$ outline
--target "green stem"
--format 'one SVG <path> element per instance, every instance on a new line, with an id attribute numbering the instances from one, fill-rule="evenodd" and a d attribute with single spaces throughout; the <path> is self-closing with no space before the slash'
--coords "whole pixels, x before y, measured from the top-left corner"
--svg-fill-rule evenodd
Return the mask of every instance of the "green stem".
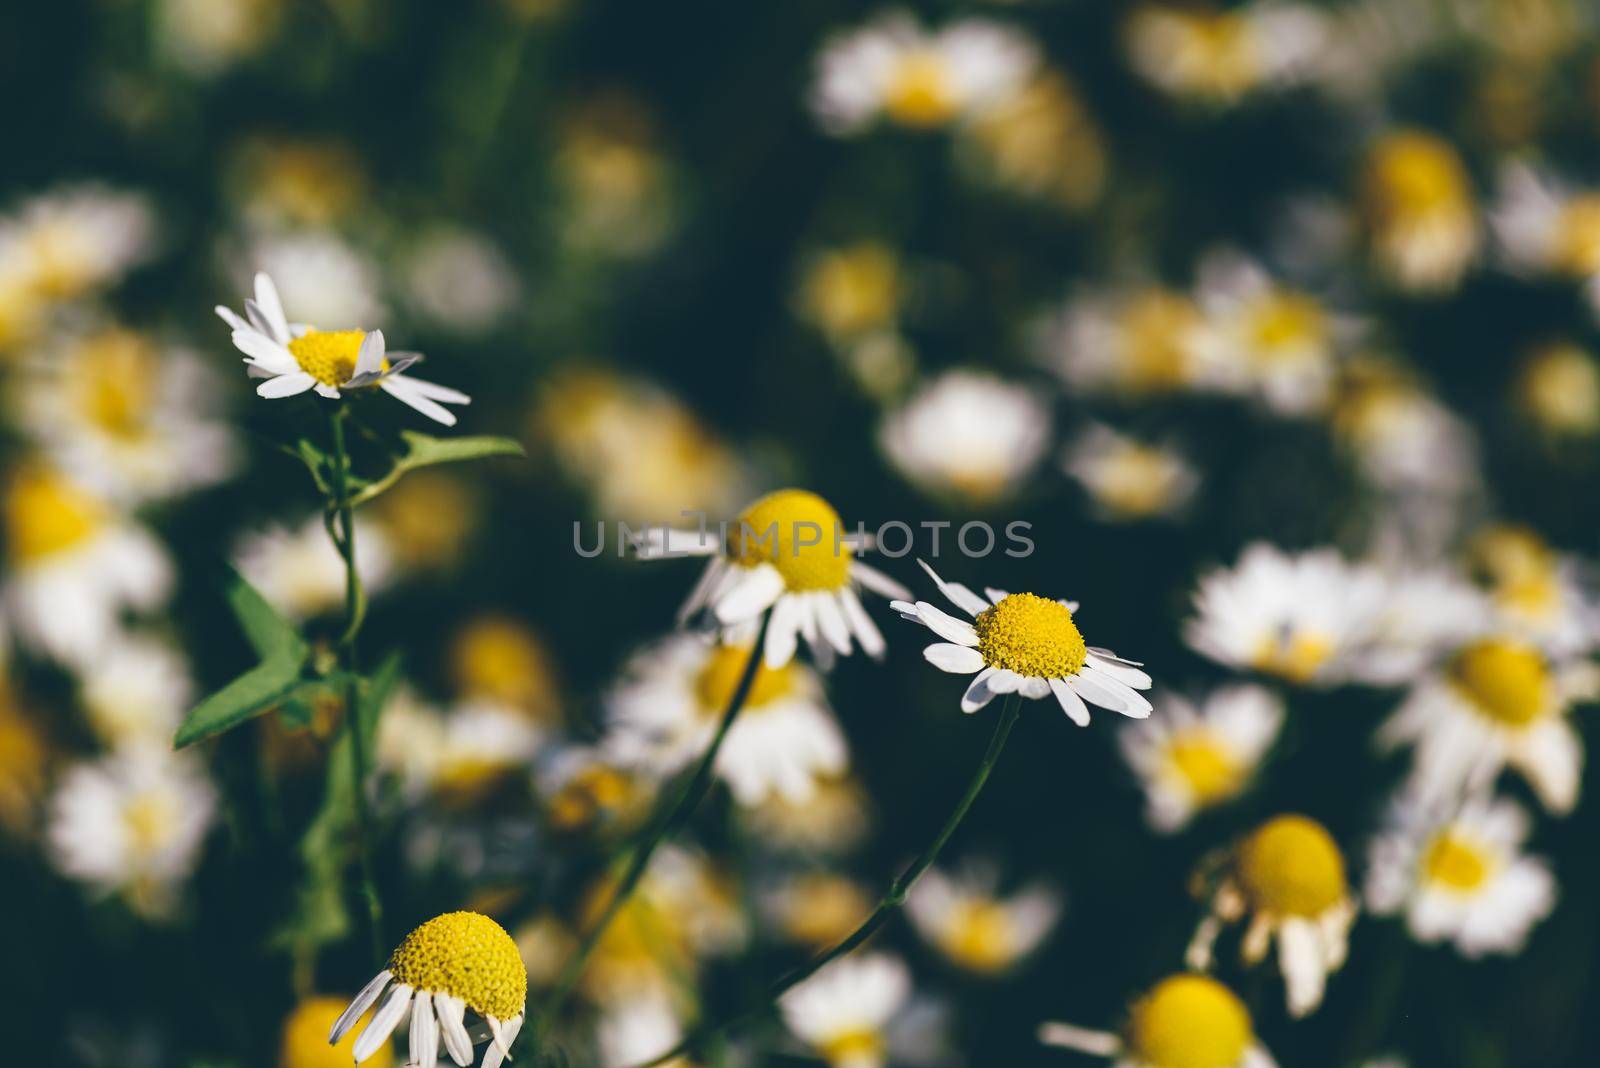
<path id="1" fill-rule="evenodd" d="M 685 823 L 709 789 L 713 779 L 715 761 L 730 729 L 745 704 L 759 669 L 771 614 L 770 608 L 764 615 L 738 683 L 723 713 L 715 734 L 689 780 L 671 807 L 664 811 L 634 851 L 622 877 L 601 913 L 573 952 L 536 1016 L 533 1031 L 536 1048 L 542 1044 L 563 1004 L 575 988 L 603 934 L 637 887 L 656 849 Z"/>
<path id="2" fill-rule="evenodd" d="M 989 777 L 1020 714 L 1021 697 L 1013 694 L 1008 698 L 985 755 L 956 806 L 933 841 L 893 882 L 869 917 L 847 937 L 773 983 L 760 1004 L 723 1019 L 698 1027 L 672 1048 L 633 1068 L 653 1068 L 686 1054 L 705 1041 L 759 1013 L 789 990 L 837 959 L 853 952 L 878 932 L 904 903 L 912 887 L 935 861 L 971 808 Z"/>

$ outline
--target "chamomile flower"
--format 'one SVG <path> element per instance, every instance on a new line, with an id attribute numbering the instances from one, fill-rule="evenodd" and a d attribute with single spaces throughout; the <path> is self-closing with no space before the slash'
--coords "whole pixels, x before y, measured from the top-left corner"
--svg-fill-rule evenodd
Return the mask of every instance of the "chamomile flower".
<path id="1" fill-rule="evenodd" d="M 296 527 L 275 526 L 242 535 L 235 544 L 233 562 L 243 576 L 281 612 L 294 619 L 307 619 L 332 610 L 344 603 L 346 574 L 343 561 L 319 517 L 311 517 Z M 369 594 L 384 587 L 392 574 L 390 555 L 381 527 L 358 518 L 356 525 L 357 569 Z"/>
<path id="2" fill-rule="evenodd" d="M 696 635 L 678 635 L 638 653 L 625 669 L 625 680 L 605 698 L 607 731 L 603 747 L 617 765 L 641 769 L 654 778 L 666 778 L 699 757 L 718 727 L 751 655 L 748 646 L 733 644 L 712 645 Z M 819 680 L 811 669 L 793 661 L 775 668 L 759 663 L 741 713 L 726 735 L 714 768 L 740 805 L 757 805 L 774 794 L 802 804 L 814 795 L 816 780 L 839 775 L 848 767 L 848 751 L 844 736 L 829 710 Z"/>
<path id="3" fill-rule="evenodd" d="M 779 795 L 773 795 L 760 805 L 740 811 L 740 815 L 756 840 L 768 848 L 804 854 L 841 855 L 859 846 L 871 829 L 871 808 L 868 798 L 859 781 L 848 775 L 814 781 L 813 795 L 803 803 L 792 802 Z"/>
<path id="4" fill-rule="evenodd" d="M 1404 914 L 1410 934 L 1422 943 L 1450 942 L 1466 957 L 1476 958 L 1490 952 L 1515 954 L 1521 950 L 1533 926 L 1548 916 L 1555 904 L 1556 882 L 1546 861 L 1522 853 L 1531 822 L 1525 810 L 1513 802 L 1476 795 L 1464 802 L 1454 814 L 1442 819 L 1427 807 L 1402 798 L 1395 804 L 1388 825 L 1370 845 L 1365 898 L 1369 910 L 1381 915 Z"/>
<path id="5" fill-rule="evenodd" d="M 254 264 L 256 274 L 265 274 L 282 284 L 279 289 L 280 307 L 294 309 L 304 323 L 359 323 L 386 320 L 390 312 L 380 293 L 382 277 L 378 263 L 330 229 L 307 228 L 285 231 L 262 230 L 249 237 L 242 248 L 227 249 L 227 274 L 239 288 L 256 286 L 245 265 Z"/>
<path id="6" fill-rule="evenodd" d="M 1455 568 L 1401 560 L 1383 561 L 1372 565 L 1381 576 L 1385 591 L 1382 605 L 1371 621 L 1368 651 L 1351 665 L 1351 680 L 1375 686 L 1396 686 L 1414 679 L 1467 640 L 1481 633 L 1493 610 L 1488 598 Z"/>
<path id="7" fill-rule="evenodd" d="M 44 794 L 51 747 L 46 736 L 31 716 L 17 704 L 17 699 L 9 684 L 0 678 L 0 829 L 17 836 L 30 835 L 36 825 L 35 813 Z"/>
<path id="8" fill-rule="evenodd" d="M 905 619 L 922 624 L 945 640 L 924 648 L 925 659 L 948 673 L 976 675 L 960 701 L 962 711 L 972 713 L 986 706 L 997 694 L 1017 693 L 1035 700 L 1053 696 L 1069 717 L 1080 726 L 1088 726 L 1090 717 L 1086 702 L 1135 718 L 1149 716 L 1151 704 L 1136 691 L 1150 688 L 1151 678 L 1135 662 L 1124 660 L 1107 650 L 1088 647 L 1073 618 L 1076 605 L 1027 593 L 1014 594 L 986 587 L 987 601 L 962 584 L 943 581 L 926 563 L 921 564 L 947 599 L 972 618 L 971 622 L 950 615 L 928 602 L 896 600 L 892 605 Z"/>
<path id="9" fill-rule="evenodd" d="M 376 749 L 378 765 L 397 773 L 405 793 L 413 799 L 431 795 L 453 803 L 468 803 L 485 795 L 507 778 L 527 770 L 545 738 L 542 730 L 518 710 L 482 700 L 465 702 L 442 715 L 404 694 L 386 709 L 379 728 Z"/>
<path id="10" fill-rule="evenodd" d="M 1061 910 L 1060 894 L 1043 884 L 1031 885 L 1009 895 L 999 894 L 997 873 L 990 867 L 973 865 L 957 876 L 935 868 L 925 872 L 912 889 L 906 904 L 908 914 L 918 933 L 954 965 L 979 975 L 992 976 L 1008 972 L 1039 947 L 1054 926 Z"/>
<path id="11" fill-rule="evenodd" d="M 1228 667 L 1252 669 L 1302 686 L 1329 687 L 1348 681 L 1369 646 L 1373 625 L 1384 604 L 1384 587 L 1376 571 L 1348 561 L 1330 548 L 1290 555 L 1265 542 L 1248 545 L 1233 568 L 1217 568 L 1201 576 L 1194 596 L 1195 614 L 1185 625 L 1185 639 L 1193 649 Z"/>
<path id="12" fill-rule="evenodd" d="M 1248 920 L 1240 952 L 1247 965 L 1264 960 L 1275 938 L 1291 1016 L 1300 1018 L 1317 1009 L 1323 998 L 1327 976 L 1341 967 L 1347 956 L 1349 930 L 1357 914 L 1357 903 L 1347 884 L 1345 859 L 1336 842 L 1320 823 L 1300 815 L 1282 815 L 1267 821 L 1241 840 L 1229 854 L 1219 882 L 1211 889 L 1210 914 L 1203 919 L 1188 950 L 1187 964 L 1200 972 L 1209 969 L 1214 942 L 1223 925 Z"/>
<path id="13" fill-rule="evenodd" d="M 1576 557 L 1559 552 L 1531 528 L 1509 525 L 1492 525 L 1476 533 L 1469 546 L 1468 562 L 1486 590 L 1500 625 L 1560 658 L 1584 655 L 1600 645 L 1600 602 L 1596 599 L 1586 566 Z"/>
<path id="14" fill-rule="evenodd" d="M 15 241 L 25 256 L 26 268 L 33 290 L 51 300 L 72 300 L 110 285 L 152 253 L 156 232 L 155 212 L 146 197 L 91 184 L 60 188 L 23 202 L 14 219 L 0 225 L 0 246 Z"/>
<path id="15" fill-rule="evenodd" d="M 1109 522 L 1128 522 L 1170 517 L 1179 513 L 1191 502 L 1201 477 L 1186 457 L 1175 446 L 1145 443 L 1096 422 L 1082 429 L 1063 449 L 1060 462 L 1063 470 L 1082 485 L 1099 516 Z"/>
<path id="16" fill-rule="evenodd" d="M 1020 32 L 990 20 L 972 18 L 957 21 L 934 33 L 924 29 L 907 13 L 897 10 L 829 41 L 821 54 L 809 102 L 824 130 L 840 136 L 859 133 L 881 118 L 911 129 L 933 129 L 976 116 L 1008 97 L 1026 82 L 1039 60 L 1036 45 Z"/>
<path id="17" fill-rule="evenodd" d="M 894 250 L 881 242 L 869 240 L 846 246 L 815 251 L 803 263 L 794 301 L 796 313 L 814 326 L 836 345 L 848 344 L 893 330 L 907 289 L 904 267 Z"/>
<path id="18" fill-rule="evenodd" d="M 4 491 L 4 512 L 9 571 L 2 597 L 19 639 L 29 647 L 67 663 L 85 663 L 104 650 L 117 635 L 125 610 L 149 611 L 166 599 L 173 581 L 171 562 L 157 540 L 135 523 L 116 514 L 108 505 L 58 472 L 37 464 L 14 469 Z"/>
<path id="19" fill-rule="evenodd" d="M 1471 426 L 1436 397 L 1406 369 L 1392 360 L 1360 358 L 1344 366 L 1331 415 L 1336 440 L 1354 455 L 1359 473 L 1375 488 L 1405 500 L 1439 498 L 1450 504 L 1468 495 L 1479 483 L 1477 438 Z"/>
<path id="20" fill-rule="evenodd" d="M 342 330 L 327 331 L 288 322 L 275 285 L 266 273 L 256 274 L 254 301 L 246 300 L 247 321 L 221 305 L 214 310 L 232 328 L 234 345 L 244 354 L 250 376 L 266 379 L 256 390 L 260 396 L 276 399 L 314 390 L 321 396 L 337 400 L 341 390 L 377 387 L 437 422 L 453 427 L 457 419 L 443 404 L 468 404 L 471 398 L 459 391 L 406 376 L 403 372 L 422 357 L 416 353 L 394 353 L 390 360 L 382 331 Z"/>
<path id="21" fill-rule="evenodd" d="M 175 904 L 182 883 L 194 869 L 216 806 L 216 792 L 190 757 L 155 746 L 139 746 L 67 769 L 50 799 L 46 836 L 51 858 L 64 875 L 88 884 L 99 895 L 121 894 L 135 911 L 150 917 L 168 916 Z"/>
<path id="22" fill-rule="evenodd" d="M 1583 759 L 1582 739 L 1566 713 L 1575 699 L 1592 697 L 1595 690 L 1594 668 L 1586 663 L 1564 664 L 1552 660 L 1537 647 L 1515 637 L 1491 634 L 1461 645 L 1440 669 L 1422 678 L 1378 733 L 1379 746 L 1388 750 L 1410 745 L 1414 751 L 1413 783 L 1422 804 L 1437 805 L 1487 787 L 1508 767 L 1526 778 L 1548 810 L 1557 813 L 1571 812 L 1578 799 Z"/>
<path id="23" fill-rule="evenodd" d="M 488 614 L 471 619 L 454 635 L 449 648 L 449 674 L 462 695 L 468 699 L 480 699 L 521 709 L 537 722 L 550 723 L 559 716 L 559 691 L 552 653 L 527 625 L 511 616 Z"/>
<path id="24" fill-rule="evenodd" d="M 1010 95 L 963 128 L 962 159 L 983 181 L 1020 195 L 1054 202 L 1071 211 L 1087 209 L 1102 195 L 1110 168 L 1105 139 L 1074 84 L 1058 71 L 1044 69 L 1023 88 Z"/>
<path id="25" fill-rule="evenodd" d="M 783 995 L 778 1004 L 788 1028 L 832 1068 L 880 1068 L 888 1062 L 888 1034 L 893 1018 L 906 1006 L 912 991 L 910 974 L 901 960 L 880 953 L 844 957 L 830 964 Z"/>
<path id="26" fill-rule="evenodd" d="M 85 665 L 80 675 L 80 699 L 94 732 L 113 749 L 132 744 L 171 745 L 171 739 L 193 699 L 193 685 L 185 656 L 168 642 L 153 637 L 129 634 L 117 637 L 105 651 Z"/>
<path id="27" fill-rule="evenodd" d="M 1284 701 L 1265 687 L 1238 683 L 1213 690 L 1199 706 L 1176 693 L 1156 697 L 1157 713 L 1147 720 L 1125 726 L 1118 736 L 1124 756 L 1139 778 L 1147 799 L 1146 817 L 1151 826 L 1164 833 L 1182 829 L 1198 811 L 1234 799 L 1248 787 L 1261 760 L 1277 738 L 1284 718 Z"/>
<path id="28" fill-rule="evenodd" d="M 1454 289 L 1479 246 L 1479 225 L 1473 190 L 1465 166 L 1451 143 L 1434 134 L 1420 130 L 1402 130 L 1386 134 L 1371 147 L 1363 174 L 1361 196 L 1368 229 L 1371 252 L 1377 271 L 1402 289 L 1437 293 Z"/>
<path id="29" fill-rule="evenodd" d="M 1590 303 L 1600 309 L 1600 190 L 1577 190 L 1526 164 L 1514 163 L 1507 166 L 1501 176 L 1499 201 L 1490 211 L 1490 222 L 1509 267 L 1520 272 L 1566 278 L 1584 284 Z"/>
<path id="30" fill-rule="evenodd" d="M 1554 436 L 1588 438 L 1600 433 L 1600 368 L 1591 352 L 1571 342 L 1555 342 L 1538 346 L 1526 354 L 1517 372 L 1515 390 L 1518 409 L 1533 423 Z"/>
<path id="31" fill-rule="evenodd" d="M 1205 319 L 1190 296 L 1152 284 L 1123 290 L 1083 292 L 1074 296 L 1038 330 L 1036 342 L 1041 360 L 1057 372 L 1072 389 L 1128 397 L 1144 397 L 1192 388 L 1201 382 L 1205 353 Z"/>
<path id="32" fill-rule="evenodd" d="M 337 1044 L 370 1008 L 373 1015 L 355 1041 L 352 1054 L 358 1064 L 380 1051 L 409 1012 L 408 1065 L 433 1068 L 442 1048 L 454 1064 L 466 1068 L 474 1062 L 473 1045 L 489 1040 L 480 1068 L 499 1068 L 524 1023 L 528 977 L 515 942 L 496 921 L 475 912 L 454 912 L 435 917 L 413 930 L 394 950 L 386 966 L 356 996 L 331 1027 L 327 1041 Z"/>
<path id="33" fill-rule="evenodd" d="M 1294 3 L 1261 0 L 1220 10 L 1198 5 L 1143 3 L 1135 11 L 1126 28 L 1130 64 L 1142 76 L 1165 92 L 1220 104 L 1231 103 L 1257 88 L 1284 84 L 1307 74 L 1329 34 L 1325 19 L 1315 7 Z"/>
<path id="34" fill-rule="evenodd" d="M 348 1003 L 348 999 L 328 996 L 315 996 L 301 1000 L 285 1020 L 282 1027 L 277 1068 L 348 1068 L 352 1063 L 353 1036 L 348 1035 L 335 1045 L 328 1042 L 329 1031 Z M 366 1062 L 373 1068 L 387 1068 L 393 1063 L 384 1050 L 380 1051 Z"/>
<path id="35" fill-rule="evenodd" d="M 787 939 L 820 951 L 844 939 L 866 919 L 873 909 L 874 899 L 860 883 L 843 875 L 822 868 L 786 876 L 762 893 L 759 900 L 763 916 Z"/>
<path id="36" fill-rule="evenodd" d="M 893 465 L 911 481 L 930 494 L 976 505 L 991 504 L 1015 492 L 1041 459 L 1050 438 L 1050 405 L 1039 391 L 978 371 L 955 369 L 923 384 L 906 402 L 886 416 L 879 433 L 880 446 Z"/>
<path id="37" fill-rule="evenodd" d="M 543 802 L 545 819 L 553 831 L 568 834 L 580 832 L 624 833 L 636 827 L 648 814 L 648 807 L 655 795 L 655 783 L 613 763 L 594 745 L 565 745 L 541 754 L 534 768 L 533 783 Z"/>
<path id="38" fill-rule="evenodd" d="M 1203 974 L 1177 974 L 1163 979 L 1131 1004 L 1126 1024 L 1120 1034 L 1092 1030 L 1057 1022 L 1044 1023 L 1038 1031 L 1042 1043 L 1114 1060 L 1114 1068 L 1275 1068 L 1275 1062 L 1256 1037 L 1249 1012 L 1241 999 L 1221 983 Z"/>
<path id="39" fill-rule="evenodd" d="M 857 586 L 891 598 L 910 597 L 909 591 L 886 575 L 854 558 L 868 540 L 860 533 L 847 530 L 832 505 L 813 492 L 784 488 L 753 501 L 725 531 L 649 529 L 638 550 L 642 559 L 689 555 L 713 557 L 679 613 L 685 621 L 705 612 L 725 636 L 747 641 L 763 611 L 772 610 L 762 657 L 769 668 L 782 667 L 792 659 L 803 635 L 813 656 L 825 667 L 836 655 L 848 655 L 857 643 L 872 657 L 885 652 L 884 638 L 861 604 Z"/>
<path id="40" fill-rule="evenodd" d="M 410 251 L 404 274 L 410 303 L 431 321 L 463 333 L 485 332 L 506 316 L 518 297 L 519 284 L 514 270 L 499 248 L 485 236 L 467 230 L 441 227 L 424 234 Z"/>

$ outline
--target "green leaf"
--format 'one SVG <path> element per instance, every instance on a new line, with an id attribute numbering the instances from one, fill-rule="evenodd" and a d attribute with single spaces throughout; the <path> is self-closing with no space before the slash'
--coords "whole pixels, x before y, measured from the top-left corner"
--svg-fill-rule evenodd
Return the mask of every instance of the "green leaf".
<path id="1" fill-rule="evenodd" d="M 304 661 L 309 650 L 295 626 L 286 619 L 245 579 L 232 568 L 228 568 L 224 596 L 254 650 L 263 660 L 276 659 L 293 660 L 296 665 Z"/>
<path id="2" fill-rule="evenodd" d="M 366 750 L 370 755 L 376 735 L 379 718 L 401 676 L 400 670 L 402 661 L 400 651 L 393 651 L 381 661 L 370 677 L 362 681 L 357 710 Z"/>
<path id="3" fill-rule="evenodd" d="M 366 503 L 392 487 L 407 472 L 423 467 L 468 461 L 497 456 L 526 456 L 522 443 L 510 438 L 490 435 L 442 438 L 410 431 L 402 431 L 401 436 L 406 446 L 406 452 L 398 457 L 389 473 L 371 482 L 350 498 L 353 505 Z"/>
<path id="4" fill-rule="evenodd" d="M 267 660 L 240 676 L 202 701 L 190 711 L 175 737 L 175 748 L 183 748 L 195 742 L 227 730 L 278 705 L 299 683 L 300 662 L 279 658 Z"/>

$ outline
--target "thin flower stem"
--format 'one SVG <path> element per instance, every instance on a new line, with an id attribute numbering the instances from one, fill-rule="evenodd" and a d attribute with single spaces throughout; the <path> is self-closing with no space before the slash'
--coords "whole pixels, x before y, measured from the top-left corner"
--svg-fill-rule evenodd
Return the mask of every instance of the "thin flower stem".
<path id="1" fill-rule="evenodd" d="M 807 979 L 827 965 L 859 948 L 881 929 L 904 903 L 912 887 L 935 861 L 965 817 L 985 785 L 1020 714 L 1021 697 L 1013 693 L 1007 700 L 984 757 L 958 803 L 933 841 L 893 882 L 872 913 L 855 931 L 805 964 L 781 977 L 768 988 L 761 1003 L 718 1021 L 714 1021 L 695 1029 L 674 1047 L 633 1068 L 653 1068 L 686 1054 L 707 1040 L 763 1011 L 790 989 Z"/>
<path id="2" fill-rule="evenodd" d="M 373 822 L 367 791 L 369 764 L 360 712 L 359 662 L 357 640 L 365 615 L 366 598 L 357 567 L 353 510 L 348 491 L 350 464 L 345 442 L 344 425 L 347 409 L 342 401 L 335 409 L 331 421 L 334 462 L 334 498 L 329 503 L 329 531 L 342 558 L 346 574 L 345 609 L 346 627 L 338 642 L 339 664 L 346 677 L 345 724 L 350 740 L 354 799 L 358 828 L 362 893 L 366 906 L 374 963 L 381 966 L 384 953 L 381 901 L 374 872 L 373 853 Z"/>
<path id="3" fill-rule="evenodd" d="M 737 685 L 723 713 L 717 729 L 688 782 L 671 807 L 665 810 L 633 852 L 624 873 L 603 910 L 571 955 L 535 1018 L 533 1032 L 536 1049 L 546 1038 L 557 1014 L 578 983 L 602 935 L 636 889 L 656 849 L 685 823 L 708 791 L 712 782 L 715 762 L 728 733 L 744 706 L 759 669 L 771 614 L 770 608 L 764 615 Z"/>

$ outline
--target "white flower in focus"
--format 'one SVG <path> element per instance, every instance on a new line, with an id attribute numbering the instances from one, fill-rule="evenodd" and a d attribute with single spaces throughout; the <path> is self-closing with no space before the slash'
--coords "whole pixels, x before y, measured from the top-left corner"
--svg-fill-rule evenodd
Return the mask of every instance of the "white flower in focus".
<path id="1" fill-rule="evenodd" d="M 950 876 L 937 868 L 928 870 L 915 884 L 906 903 L 908 914 L 918 933 L 956 966 L 980 975 L 993 976 L 1007 972 L 1038 948 L 1055 924 L 1061 910 L 1060 894 L 1045 885 L 1033 885 L 1006 896 L 999 895 L 995 871 L 975 866 L 959 876 Z"/>
<path id="2" fill-rule="evenodd" d="M 430 319 L 460 332 L 482 332 L 492 327 L 508 313 L 517 299 L 519 286 L 514 270 L 501 251 L 488 238 L 470 231 L 445 228 L 427 233 L 410 252 L 403 274 L 411 303 Z"/>
<path id="3" fill-rule="evenodd" d="M 1178 974 L 1164 978 L 1129 1006 L 1128 1021 L 1122 1034 L 1093 1030 L 1059 1022 L 1041 1024 L 1038 1034 L 1041 1043 L 1115 1061 L 1112 1068 L 1276 1068 L 1276 1063 L 1256 1038 L 1248 1008 L 1231 990 L 1206 975 Z"/>
<path id="4" fill-rule="evenodd" d="M 904 404 L 886 416 L 879 433 L 880 446 L 897 469 L 926 492 L 982 505 L 998 500 L 1016 491 L 1044 453 L 1050 436 L 1050 407 L 1041 390 L 1010 384 L 995 376 L 978 371 L 958 370 L 945 373 L 923 384 Z"/>
<path id="5" fill-rule="evenodd" d="M 194 688 L 185 656 L 171 644 L 146 635 L 126 635 L 115 640 L 109 648 L 83 666 L 80 684 L 80 699 L 92 727 L 101 740 L 115 749 L 132 744 L 152 744 L 165 748 L 171 745 L 172 738 L 194 698 Z"/>
<path id="6" fill-rule="evenodd" d="M 888 1031 L 894 1017 L 906 1004 L 912 991 L 909 971 L 899 959 L 881 954 L 866 954 L 839 958 L 783 995 L 778 1004 L 788 1028 L 833 1068 L 882 1068 L 888 1061 Z"/>
<path id="7" fill-rule="evenodd" d="M 1168 834 L 1184 827 L 1198 811 L 1236 798 L 1248 787 L 1261 761 L 1278 736 L 1284 717 L 1284 702 L 1267 688 L 1250 684 L 1235 684 L 1214 689 L 1199 706 L 1176 694 L 1155 696 L 1156 712 L 1149 719 L 1125 725 L 1118 738 L 1124 756 L 1139 778 L 1147 798 L 1146 819 L 1154 829 Z"/>
<path id="8" fill-rule="evenodd" d="M 1099 424 L 1091 424 L 1078 433 L 1062 452 L 1061 467 L 1084 487 L 1099 515 L 1107 521 L 1120 522 L 1169 517 L 1181 512 L 1190 502 L 1199 486 L 1200 474 L 1181 452 L 1171 446 L 1144 443 Z"/>
<path id="9" fill-rule="evenodd" d="M 155 214 L 146 196 L 121 192 L 93 184 L 60 188 L 23 202 L 14 219 L 0 223 L 0 244 L 19 257 L 33 290 L 53 300 L 71 300 L 111 285 L 152 253 L 156 231 Z"/>
<path id="10" fill-rule="evenodd" d="M 305 620 L 343 605 L 346 577 L 343 561 L 319 517 L 312 517 L 294 529 L 276 525 L 240 536 L 235 545 L 232 561 L 242 575 L 278 610 L 294 620 Z M 381 527 L 358 519 L 356 526 L 356 568 L 368 595 L 384 587 L 391 574 L 390 558 Z"/>

